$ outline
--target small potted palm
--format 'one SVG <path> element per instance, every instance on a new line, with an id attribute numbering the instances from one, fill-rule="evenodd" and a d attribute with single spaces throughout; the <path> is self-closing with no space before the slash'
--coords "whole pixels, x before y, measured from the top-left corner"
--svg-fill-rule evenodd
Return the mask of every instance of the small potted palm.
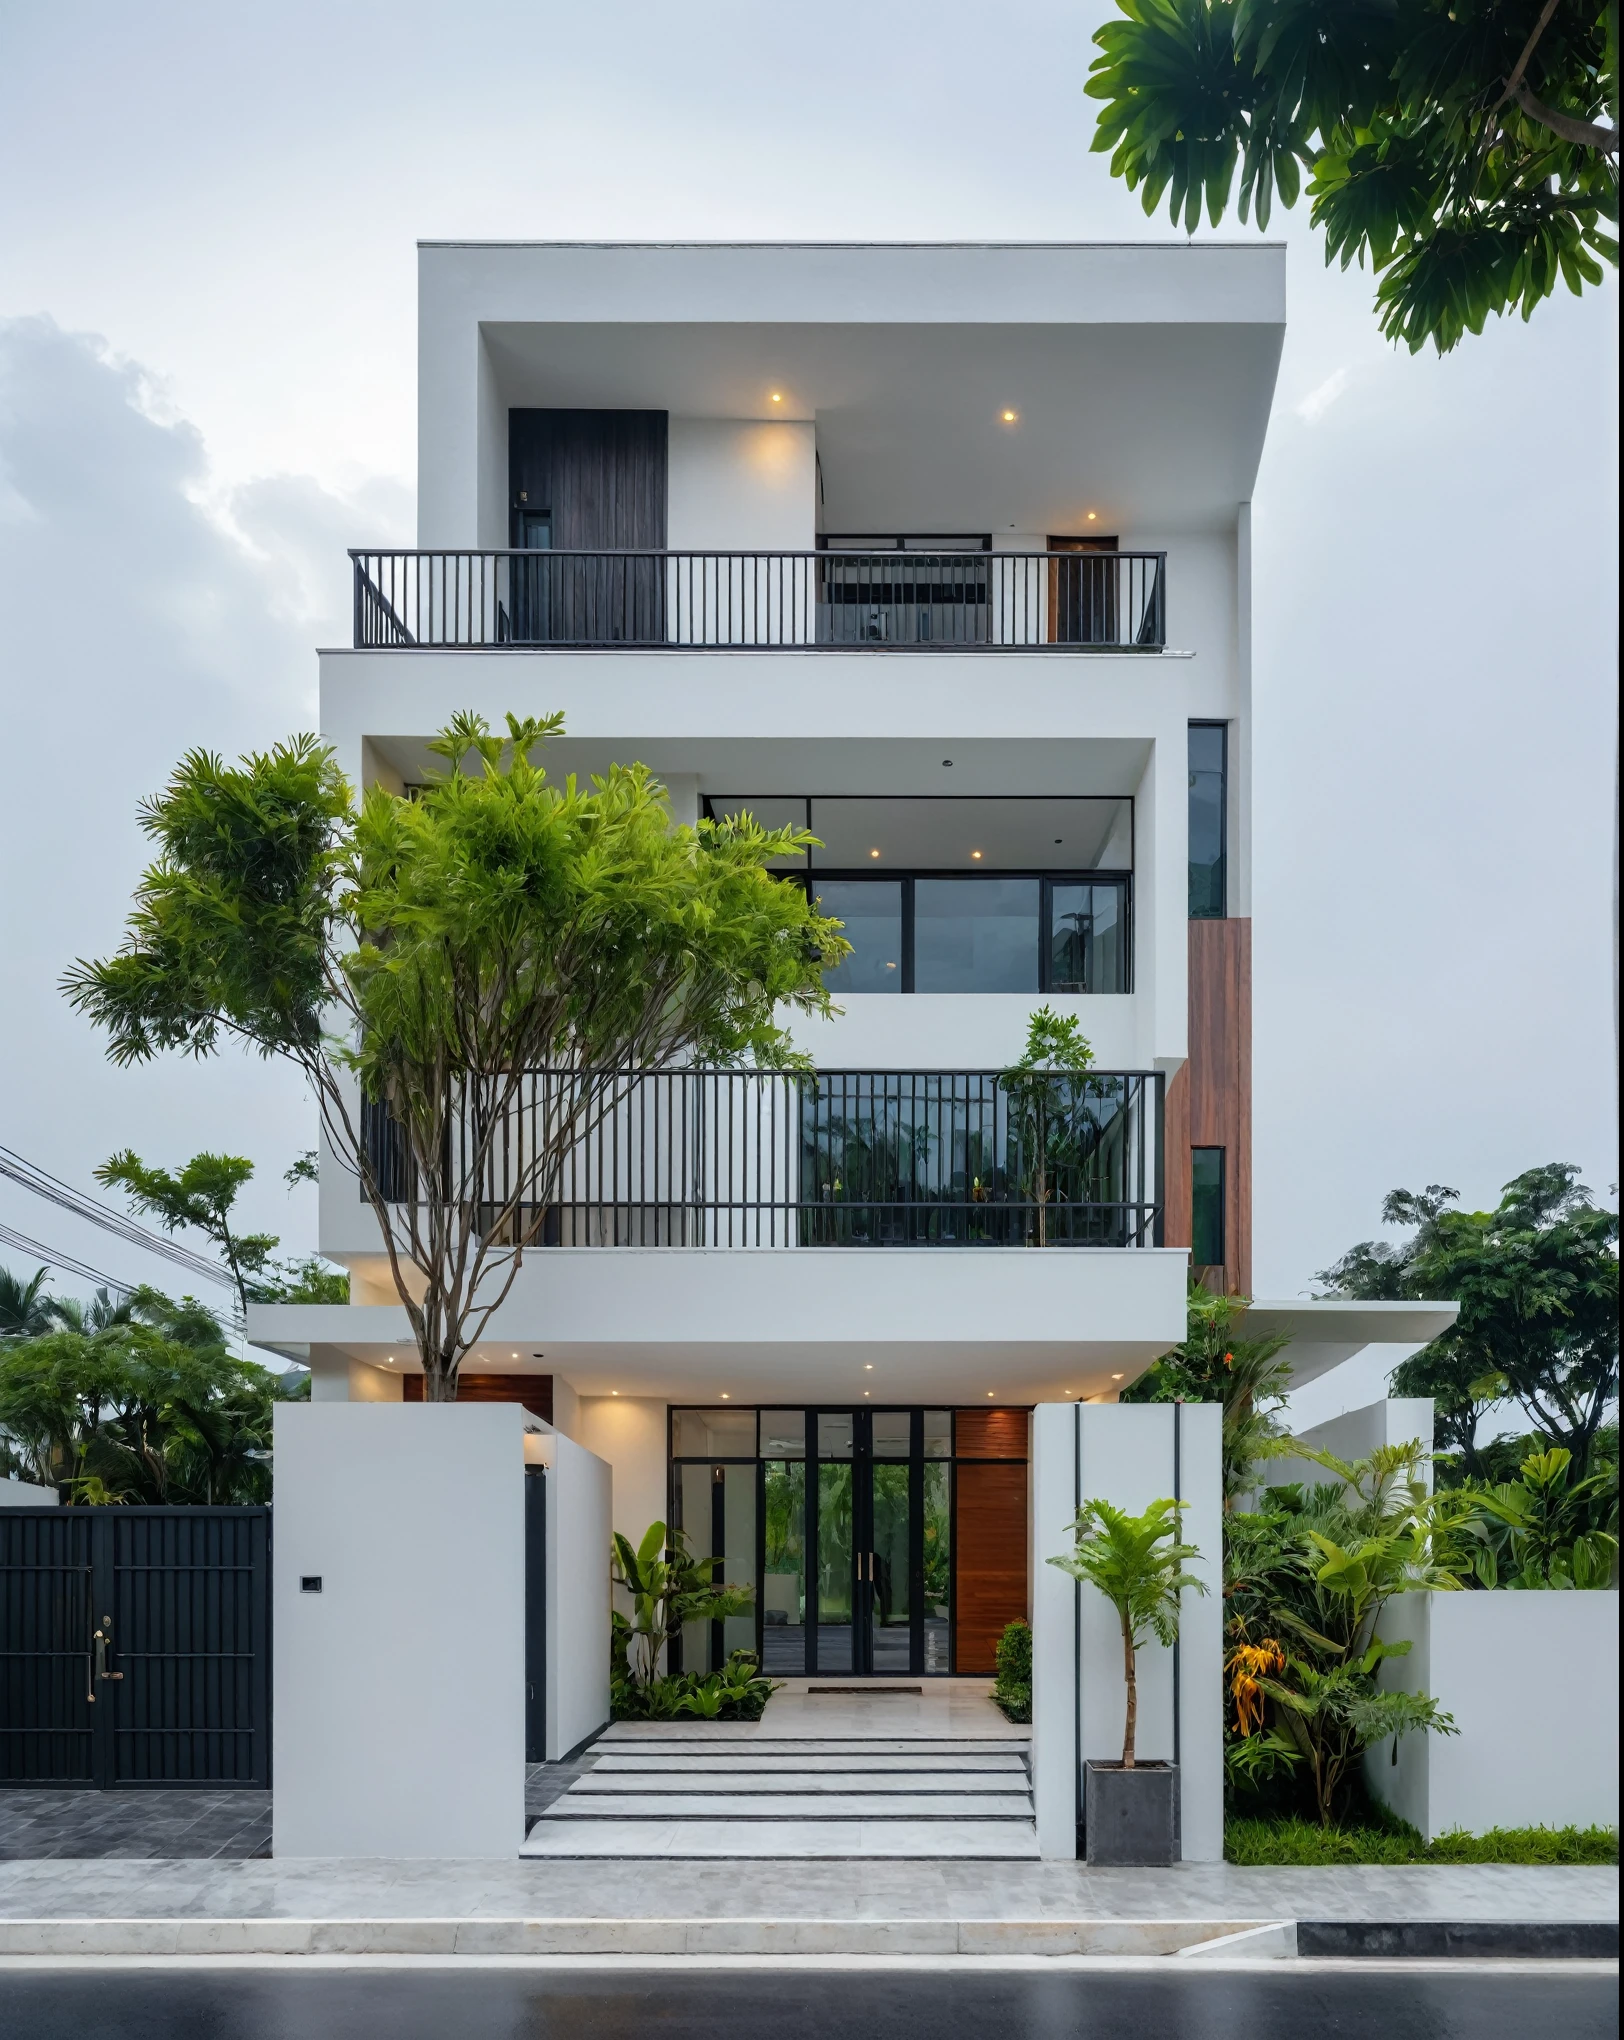
<path id="1" fill-rule="evenodd" d="M 1097 1499 L 1085 1502 L 1075 1516 L 1073 1550 L 1047 1561 L 1099 1590 L 1116 1612 L 1121 1630 L 1126 1698 L 1123 1750 L 1120 1762 L 1085 1761 L 1084 1806 L 1088 1864 L 1167 1866 L 1178 1860 L 1178 1767 L 1164 1761 L 1140 1762 L 1136 1755 L 1138 1651 L 1151 1636 L 1169 1648 L 1177 1638 L 1182 1591 L 1207 1592 L 1207 1584 L 1184 1569 L 1200 1552 L 1182 1540 L 1179 1503 L 1161 1498 L 1136 1516 Z"/>

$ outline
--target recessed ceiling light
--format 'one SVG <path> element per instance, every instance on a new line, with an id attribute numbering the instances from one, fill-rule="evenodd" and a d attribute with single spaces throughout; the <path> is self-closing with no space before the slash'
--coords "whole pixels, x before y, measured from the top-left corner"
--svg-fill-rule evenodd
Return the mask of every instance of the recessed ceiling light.
<path id="1" fill-rule="evenodd" d="M 1097 513 L 1090 511 L 1086 517 L 1086 521 L 1097 521 Z"/>
<path id="2" fill-rule="evenodd" d="M 864 1390 L 863 1393 L 865 1397 L 871 1396 L 871 1391 Z"/>
<path id="3" fill-rule="evenodd" d="M 865 1371 L 873 1371 L 873 1363 L 865 1363 Z"/>
<path id="4" fill-rule="evenodd" d="M 983 853 L 978 849 L 971 851 L 972 860 L 980 861 Z"/>
<path id="5" fill-rule="evenodd" d="M 869 854 L 872 859 L 878 859 L 882 852 L 877 848 L 872 848 Z"/>
<path id="6" fill-rule="evenodd" d="M 951 769 L 953 765 L 953 761 L 950 759 L 943 759 L 942 762 L 943 767 L 947 769 Z"/>
<path id="7" fill-rule="evenodd" d="M 1114 1381 L 1120 1381 L 1125 1378 L 1123 1373 L 1115 1373 L 1110 1377 Z"/>
<path id="8" fill-rule="evenodd" d="M 612 1396 L 618 1397 L 619 1392 L 616 1390 L 611 1390 L 610 1392 Z"/>
<path id="9" fill-rule="evenodd" d="M 1001 421 L 1008 425 L 1017 422 L 1018 414 L 1014 409 L 1006 408 L 1001 413 Z"/>
<path id="10" fill-rule="evenodd" d="M 770 401 L 775 404 L 782 403 L 782 392 L 773 391 L 770 396 Z"/>
<path id="11" fill-rule="evenodd" d="M 731 1399 L 728 1392 L 722 1392 L 720 1398 L 720 1399 L 725 1400 Z"/>
<path id="12" fill-rule="evenodd" d="M 993 1398 L 996 1392 L 988 1390 L 986 1393 L 989 1398 Z"/>

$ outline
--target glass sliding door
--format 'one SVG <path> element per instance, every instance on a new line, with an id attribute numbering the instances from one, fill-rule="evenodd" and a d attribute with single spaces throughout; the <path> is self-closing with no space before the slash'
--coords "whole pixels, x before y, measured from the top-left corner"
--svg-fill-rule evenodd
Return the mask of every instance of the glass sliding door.
<path id="1" fill-rule="evenodd" d="M 804 1411 L 762 1411 L 761 1415 L 762 1489 L 762 1526 L 761 1656 L 764 1671 L 773 1675 L 803 1675 L 807 1665 L 807 1491 Z"/>

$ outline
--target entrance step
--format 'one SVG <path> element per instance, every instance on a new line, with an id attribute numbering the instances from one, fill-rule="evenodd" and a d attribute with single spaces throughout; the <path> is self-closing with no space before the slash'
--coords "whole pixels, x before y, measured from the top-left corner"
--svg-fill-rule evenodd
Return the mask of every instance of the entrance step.
<path id="1" fill-rule="evenodd" d="M 520 1853 L 525 1857 L 654 1859 L 783 1858 L 1036 1859 L 1037 1847 L 1027 1744 L 1023 1742 L 878 1738 L 706 1738 L 701 1744 L 680 1731 L 666 1739 L 645 1730 L 635 1738 L 604 1742 L 595 1763 L 537 1819 Z"/>

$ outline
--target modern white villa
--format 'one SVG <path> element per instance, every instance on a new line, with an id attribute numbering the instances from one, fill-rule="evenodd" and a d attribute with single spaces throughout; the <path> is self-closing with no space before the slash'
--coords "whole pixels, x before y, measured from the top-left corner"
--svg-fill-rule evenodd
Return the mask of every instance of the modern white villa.
<path id="1" fill-rule="evenodd" d="M 987 1674 L 1004 1624 L 1031 1609 L 1030 1412 L 1039 1403 L 1107 1402 L 1183 1334 L 1187 1274 L 1251 1291 L 1250 962 L 1252 760 L 1250 507 L 1285 329 L 1285 251 L 1279 246 L 426 244 L 420 251 L 419 548 L 354 555 L 354 643 L 320 652 L 321 726 L 353 781 L 408 789 L 431 769 L 426 742 L 457 710 L 565 714 L 552 773 L 642 760 L 665 782 L 678 820 L 739 812 L 811 829 L 820 845 L 787 872 L 843 921 L 854 951 L 832 979 L 840 1016 L 799 1028 L 818 1081 L 736 1072 L 649 1078 L 640 1107 L 582 1153 L 487 1342 L 464 1363 L 460 1398 L 519 1402 L 612 1468 L 614 1525 L 633 1537 L 665 1518 L 757 1590 L 755 1612 L 684 1640 L 690 1670 L 749 1644 L 775 1674 Z M 256 1307 L 250 1337 L 310 1363 L 316 1401 L 409 1402 L 422 1393 L 413 1347 L 356 1180 L 325 1159 L 319 1247 L 353 1274 L 349 1307 Z M 1079 1017 L 1100 1074 L 1073 1130 L 1075 1162 L 1038 1211 L 1011 1160 L 1011 1105 L 998 1080 L 1040 1004 Z M 1297 1330 L 1300 1378 L 1375 1337 L 1426 1337 L 1416 1313 L 1257 1305 L 1253 1316 Z"/>

